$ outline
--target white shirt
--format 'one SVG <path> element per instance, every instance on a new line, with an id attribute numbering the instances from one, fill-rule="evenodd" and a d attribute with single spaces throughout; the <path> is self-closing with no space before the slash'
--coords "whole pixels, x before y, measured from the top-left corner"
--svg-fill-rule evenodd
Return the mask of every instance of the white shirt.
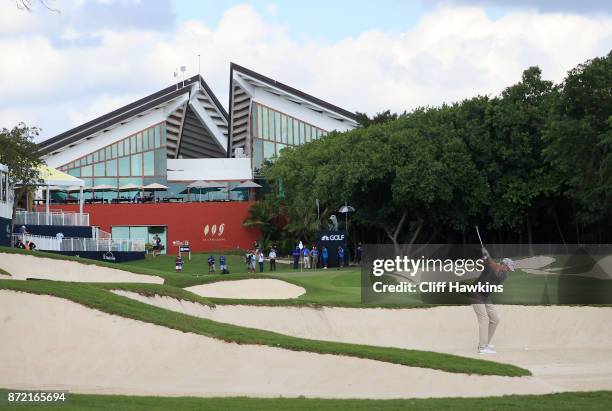
<path id="1" fill-rule="evenodd" d="M 260 253 L 258 259 L 259 262 L 264 262 L 264 257 L 263 253 Z"/>
<path id="2" fill-rule="evenodd" d="M 272 259 L 276 259 L 277 255 L 276 257 L 276 252 L 273 250 L 272 249 L 269 253 L 269 258 Z"/>

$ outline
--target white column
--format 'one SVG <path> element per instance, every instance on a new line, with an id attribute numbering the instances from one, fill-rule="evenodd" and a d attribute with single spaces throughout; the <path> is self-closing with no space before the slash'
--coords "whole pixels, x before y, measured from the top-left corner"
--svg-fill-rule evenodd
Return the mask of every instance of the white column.
<path id="1" fill-rule="evenodd" d="M 83 205 L 84 201 L 83 194 L 83 188 L 81 185 L 79 195 L 79 214 L 81 215 L 78 217 L 82 219 L 83 211 Z"/>
<path id="2" fill-rule="evenodd" d="M 46 187 L 46 214 L 47 212 L 46 224 L 49 225 L 50 223 L 50 213 L 49 215 L 50 209 L 50 187 L 48 184 Z"/>

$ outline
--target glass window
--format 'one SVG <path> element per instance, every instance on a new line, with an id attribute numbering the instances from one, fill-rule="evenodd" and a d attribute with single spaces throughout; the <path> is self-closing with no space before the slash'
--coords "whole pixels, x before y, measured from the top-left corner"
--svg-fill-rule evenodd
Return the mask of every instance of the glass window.
<path id="1" fill-rule="evenodd" d="M 105 156 L 105 150 L 103 149 L 98 151 L 99 155 L 99 161 L 104 161 L 106 157 Z"/>
<path id="2" fill-rule="evenodd" d="M 124 155 L 129 155 L 130 153 L 130 143 L 129 145 L 130 139 L 128 138 L 123 141 L 124 149 Z"/>
<path id="3" fill-rule="evenodd" d="M 91 177 L 92 175 L 92 166 L 90 165 L 91 166 L 86 166 L 81 168 L 81 176 L 86 177 Z"/>
<path id="4" fill-rule="evenodd" d="M 311 126 L 307 124 L 305 126 L 305 142 L 307 142 L 311 141 Z"/>
<path id="5" fill-rule="evenodd" d="M 149 133 L 150 132 L 146 131 L 142 133 L 144 134 L 143 135 L 142 150 L 145 151 L 149 150 Z"/>
<path id="6" fill-rule="evenodd" d="M 154 175 L 154 152 L 152 151 L 148 151 L 143 154 L 144 162 L 144 168 L 143 166 L 145 176 L 150 176 Z"/>
<path id="7" fill-rule="evenodd" d="M 269 139 L 269 129 L 268 114 L 268 110 L 266 107 L 262 107 L 262 128 L 263 132 L 261 136 L 261 138 L 265 139 Z"/>
<path id="8" fill-rule="evenodd" d="M 131 136 L 130 139 L 130 153 L 136 153 L 136 136 Z"/>
<path id="9" fill-rule="evenodd" d="M 117 144 L 117 156 L 120 157 L 124 155 L 124 142 L 122 141 Z"/>
<path id="10" fill-rule="evenodd" d="M 154 142 L 154 146 L 155 148 L 159 148 L 161 145 L 161 127 L 162 126 L 158 125 L 155 127 Z"/>
<path id="11" fill-rule="evenodd" d="M 293 141 L 293 123 L 294 119 L 290 117 L 288 117 L 287 120 L 287 132 L 288 136 L 287 143 L 290 144 L 294 144 Z"/>
<path id="12" fill-rule="evenodd" d="M 129 239 L 129 227 L 125 226 L 123 227 L 111 227 L 111 235 L 113 239 Z"/>
<path id="13" fill-rule="evenodd" d="M 302 122 L 300 122 L 299 137 L 299 145 L 304 144 L 305 140 L 305 124 Z"/>
<path id="14" fill-rule="evenodd" d="M 275 141 L 280 142 L 281 140 L 281 115 L 279 112 L 275 112 Z"/>
<path id="15" fill-rule="evenodd" d="M 149 132 L 149 148 L 150 150 L 154 149 L 155 132 L 155 128 L 151 128 Z"/>
<path id="16" fill-rule="evenodd" d="M 157 149 L 159 150 L 155 150 L 155 159 L 154 163 L 155 167 L 155 175 L 160 176 L 165 176 L 166 174 L 166 169 L 167 159 L 166 150 L 164 149 Z"/>
<path id="17" fill-rule="evenodd" d="M 255 107 L 257 112 L 257 137 L 262 138 L 263 136 L 263 119 L 262 121 L 263 115 L 262 116 L 263 111 L 260 106 L 256 105 Z"/>
<path id="18" fill-rule="evenodd" d="M 268 114 L 269 122 L 269 140 L 274 141 L 275 139 L 275 128 L 274 111 L 270 110 L 268 111 L 269 115 Z"/>
<path id="19" fill-rule="evenodd" d="M 80 162 L 81 164 L 80 160 L 76 160 L 74 163 L 75 168 L 76 167 L 79 167 L 81 165 Z"/>
<path id="20" fill-rule="evenodd" d="M 108 161 L 106 163 L 106 176 L 117 176 L 117 161 L 115 158 L 114 160 Z"/>
<path id="21" fill-rule="evenodd" d="M 164 123 L 162 126 L 162 138 L 161 142 L 162 146 L 165 146 L 166 142 L 167 135 L 166 134 L 166 127 Z"/>
<path id="22" fill-rule="evenodd" d="M 93 158 L 93 162 L 98 162 L 99 160 L 99 156 L 98 152 L 94 152 L 92 156 Z"/>
<path id="23" fill-rule="evenodd" d="M 264 144 L 264 159 L 270 159 L 274 157 L 275 153 L 275 144 L 272 142 L 265 141 Z"/>
<path id="24" fill-rule="evenodd" d="M 263 163 L 263 142 L 261 139 L 257 138 L 255 140 L 254 138 L 253 153 L 253 165 L 254 169 L 260 169 Z"/>
<path id="25" fill-rule="evenodd" d="M 143 148 L 142 141 L 142 133 L 138 133 L 136 137 L 136 152 L 141 152 Z"/>
<path id="26" fill-rule="evenodd" d="M 130 170 L 130 157 L 123 157 L 119 159 L 119 176 L 129 176 L 131 175 Z"/>
<path id="27" fill-rule="evenodd" d="M 94 175 L 94 176 L 98 177 L 99 176 L 105 176 L 105 164 L 107 163 L 102 162 L 100 163 L 96 163 L 94 166 L 94 171 L 93 169 Z"/>
<path id="28" fill-rule="evenodd" d="M 139 154 L 133 154 L 131 157 L 131 174 L 134 176 L 142 176 L 142 154 L 138 153 Z"/>
<path id="29" fill-rule="evenodd" d="M 111 151 L 111 147 L 110 146 L 105 148 L 105 159 L 108 160 L 112 158 L 111 153 L 112 155 Z"/>
<path id="30" fill-rule="evenodd" d="M 281 142 L 285 144 L 287 143 L 287 117 L 284 115 L 282 115 L 281 118 Z"/>
<path id="31" fill-rule="evenodd" d="M 92 164 L 94 162 L 93 158 L 93 156 L 91 153 L 88 157 L 88 164 Z"/>
<path id="32" fill-rule="evenodd" d="M 293 143 L 295 145 L 299 145 L 299 121 L 296 119 L 295 118 L 293 122 L 294 126 L 294 130 L 293 135 L 294 136 Z"/>
<path id="33" fill-rule="evenodd" d="M 115 158 L 119 155 L 118 154 L 117 144 L 113 144 L 112 147 L 111 157 L 114 158 Z"/>

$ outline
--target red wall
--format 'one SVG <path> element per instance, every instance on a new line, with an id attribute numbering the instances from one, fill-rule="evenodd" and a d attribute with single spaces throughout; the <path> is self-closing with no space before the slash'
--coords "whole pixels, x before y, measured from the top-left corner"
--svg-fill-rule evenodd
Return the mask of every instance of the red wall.
<path id="1" fill-rule="evenodd" d="M 102 230 L 111 232 L 111 226 L 144 225 L 156 225 L 167 226 L 167 239 L 168 253 L 177 253 L 178 248 L 172 245 L 173 240 L 189 241 L 193 251 L 225 250 L 235 248 L 249 248 L 260 235 L 259 229 L 243 227 L 242 223 L 249 215 L 248 211 L 253 202 L 243 202 L 162 203 L 156 204 L 99 204 L 85 205 L 83 211 L 90 214 L 90 225 L 99 226 Z M 78 212 L 78 205 L 53 205 L 51 209 L 74 212 Z"/>

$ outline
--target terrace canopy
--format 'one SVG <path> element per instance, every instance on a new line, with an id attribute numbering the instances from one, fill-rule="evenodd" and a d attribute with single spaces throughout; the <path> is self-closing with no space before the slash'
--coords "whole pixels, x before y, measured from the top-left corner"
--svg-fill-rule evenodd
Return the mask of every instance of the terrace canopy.
<path id="1" fill-rule="evenodd" d="M 80 179 L 45 165 L 41 165 L 38 170 L 41 181 L 38 185 L 46 188 L 46 212 L 49 213 L 50 199 L 50 192 L 52 188 L 57 189 L 57 188 L 68 191 L 79 191 L 79 213 L 83 214 L 83 193 L 84 181 Z"/>

